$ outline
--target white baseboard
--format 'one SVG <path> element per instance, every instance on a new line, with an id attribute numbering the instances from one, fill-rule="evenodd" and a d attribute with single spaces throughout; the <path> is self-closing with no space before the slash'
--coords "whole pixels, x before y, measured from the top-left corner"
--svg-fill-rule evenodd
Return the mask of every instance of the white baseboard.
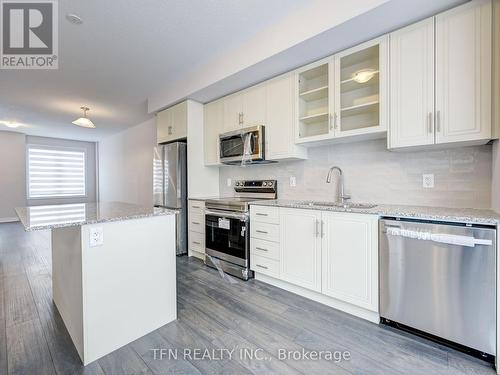
<path id="1" fill-rule="evenodd" d="M 378 313 L 339 300 L 295 285 L 289 283 L 270 276 L 257 273 L 255 273 L 255 279 L 261 281 L 304 297 L 333 308 L 355 316 L 377 324 L 380 322 L 380 317 Z"/>
<path id="2" fill-rule="evenodd" d="M 17 217 L 7 217 L 3 218 L 0 218 L 0 223 L 4 223 L 15 222 L 19 221 L 19 218 Z"/>

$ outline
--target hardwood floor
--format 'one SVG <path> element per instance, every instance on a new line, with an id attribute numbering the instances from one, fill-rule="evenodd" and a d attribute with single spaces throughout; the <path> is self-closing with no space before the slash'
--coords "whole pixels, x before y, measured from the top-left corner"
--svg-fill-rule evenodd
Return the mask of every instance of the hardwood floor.
<path id="1" fill-rule="evenodd" d="M 38 375 L 53 374 L 266 374 L 494 374 L 492 367 L 486 363 L 453 350 L 390 328 L 373 324 L 254 280 L 229 284 L 220 277 L 217 272 L 204 266 L 199 260 L 178 257 L 178 320 L 165 326 L 87 366 L 83 367 L 59 314 L 52 302 L 51 275 L 50 231 L 25 233 L 20 224 L 0 224 L 0 374 Z M 279 349 L 298 350 L 348 351 L 351 359 L 342 361 L 278 359 Z M 226 356 L 220 360 L 197 359 L 191 350 L 191 357 L 182 355 L 185 349 L 209 349 L 216 353 L 220 348 L 236 349 L 231 360 Z M 153 357 L 160 352 L 152 349 L 177 350 L 178 358 L 160 359 Z M 258 356 L 265 356 L 266 360 L 249 359 L 238 355 L 240 349 L 257 350 Z"/>

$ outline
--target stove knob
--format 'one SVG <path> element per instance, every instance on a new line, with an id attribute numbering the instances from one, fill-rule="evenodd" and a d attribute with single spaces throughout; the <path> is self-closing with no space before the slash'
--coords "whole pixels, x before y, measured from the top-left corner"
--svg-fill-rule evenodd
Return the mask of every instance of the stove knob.
<path id="1" fill-rule="evenodd" d="M 267 186 L 267 182 L 263 182 L 263 186 Z"/>
<path id="2" fill-rule="evenodd" d="M 240 182 L 236 182 L 235 185 L 238 186 L 240 185 Z"/>

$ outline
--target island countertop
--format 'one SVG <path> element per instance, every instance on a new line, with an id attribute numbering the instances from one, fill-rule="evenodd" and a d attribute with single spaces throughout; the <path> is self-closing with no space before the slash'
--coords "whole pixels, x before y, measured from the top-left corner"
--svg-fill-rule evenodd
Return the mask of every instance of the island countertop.
<path id="1" fill-rule="evenodd" d="M 121 202 L 94 202 L 92 203 L 83 203 L 20 207 L 15 208 L 16 212 L 20 219 L 26 231 L 41 230 L 107 222 L 119 221 L 133 219 L 176 214 L 177 210 L 153 207 L 145 207 L 133 204 Z"/>

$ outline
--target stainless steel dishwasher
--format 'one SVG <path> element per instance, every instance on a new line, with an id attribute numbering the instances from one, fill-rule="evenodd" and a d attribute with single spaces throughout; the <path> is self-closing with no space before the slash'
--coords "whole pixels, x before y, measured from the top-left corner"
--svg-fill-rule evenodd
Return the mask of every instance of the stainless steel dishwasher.
<path id="1" fill-rule="evenodd" d="M 389 218 L 385 218 L 380 221 L 380 244 L 379 251 L 380 273 L 380 312 L 381 318 L 466 347 L 474 349 L 484 355 L 495 355 L 496 339 L 496 231 L 495 227 L 460 225 L 462 224 Z"/>

